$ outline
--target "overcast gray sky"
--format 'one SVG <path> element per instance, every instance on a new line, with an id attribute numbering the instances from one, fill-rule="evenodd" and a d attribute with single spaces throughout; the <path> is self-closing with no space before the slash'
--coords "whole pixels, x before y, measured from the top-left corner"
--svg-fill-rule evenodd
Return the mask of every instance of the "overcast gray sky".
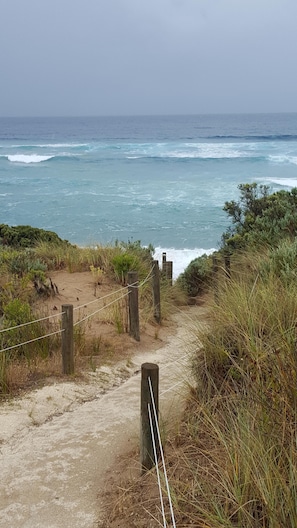
<path id="1" fill-rule="evenodd" d="M 0 116 L 5 116 L 181 114 L 244 112 L 268 112 L 297 111 L 297 0 L 4 0 L 0 0 L 1 14 L 0 49 Z"/>

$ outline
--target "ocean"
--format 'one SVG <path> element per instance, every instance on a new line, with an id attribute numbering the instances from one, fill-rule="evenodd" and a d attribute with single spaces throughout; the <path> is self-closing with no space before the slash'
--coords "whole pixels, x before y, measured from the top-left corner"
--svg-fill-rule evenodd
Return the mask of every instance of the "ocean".
<path id="1" fill-rule="evenodd" d="M 222 115 L 48 118 L 0 118 L 0 222 L 12 225 L 29 225 L 54 231 L 61 237 L 79 245 L 89 245 L 140 240 L 143 245 L 152 244 L 156 249 L 156 259 L 166 250 L 168 260 L 173 260 L 175 277 L 195 257 L 219 247 L 221 236 L 230 223 L 222 208 L 227 200 L 237 199 L 239 195 L 238 187 L 240 183 L 256 182 L 270 185 L 272 190 L 289 189 L 297 185 L 297 114 Z"/>

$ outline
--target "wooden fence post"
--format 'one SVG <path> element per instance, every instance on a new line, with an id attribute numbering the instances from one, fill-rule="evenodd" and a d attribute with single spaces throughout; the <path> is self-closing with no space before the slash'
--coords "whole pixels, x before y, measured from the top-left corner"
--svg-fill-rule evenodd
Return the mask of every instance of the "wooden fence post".
<path id="1" fill-rule="evenodd" d="M 73 328 L 73 305 L 68 304 L 66 305 L 62 305 L 62 368 L 63 374 L 69 375 L 74 373 L 74 351 Z"/>
<path id="2" fill-rule="evenodd" d="M 129 333 L 136 341 L 140 341 L 139 318 L 139 314 L 138 291 L 138 276 L 137 272 L 129 271 L 127 277 L 128 281 L 129 315 Z"/>
<path id="3" fill-rule="evenodd" d="M 166 264 L 166 269 L 165 267 L 166 272 L 165 277 L 166 275 L 166 279 L 172 286 L 173 274 L 173 262 L 171 261 L 167 261 Z"/>
<path id="4" fill-rule="evenodd" d="M 166 269 L 166 252 L 163 252 L 162 255 L 162 273 L 164 273 L 165 275 Z"/>
<path id="5" fill-rule="evenodd" d="M 154 260 L 153 263 L 153 299 L 154 313 L 154 317 L 157 323 L 160 324 L 161 322 L 161 312 L 160 291 L 160 278 L 159 265 L 158 260 Z"/>
<path id="6" fill-rule="evenodd" d="M 144 363 L 141 367 L 141 433 L 140 446 L 141 468 L 141 473 L 143 474 L 155 465 L 155 461 L 153 443 L 153 438 L 154 438 L 158 459 L 160 456 L 160 449 L 158 439 L 157 426 L 155 418 L 149 382 L 150 378 L 157 419 L 158 421 L 159 403 L 159 369 L 158 365 L 150 363 Z M 150 407 L 153 429 L 153 437 L 149 417 L 148 404 Z"/>

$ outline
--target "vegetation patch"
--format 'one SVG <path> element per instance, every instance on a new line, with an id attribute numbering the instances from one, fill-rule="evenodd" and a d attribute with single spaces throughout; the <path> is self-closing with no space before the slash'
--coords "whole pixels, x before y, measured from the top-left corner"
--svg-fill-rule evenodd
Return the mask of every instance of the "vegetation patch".
<path id="1" fill-rule="evenodd" d="M 214 270 L 211 258 L 204 256 L 190 264 L 180 280 L 187 293 L 198 295 L 207 288 L 213 293 L 209 308 L 209 325 L 204 327 L 197 321 L 197 347 L 192 359 L 192 374 L 195 379 L 189 394 L 188 406 L 178 433 L 167 440 L 165 448 L 167 470 L 173 503 L 176 526 L 204 528 L 295 528 L 297 503 L 297 448 L 296 444 L 297 398 L 296 324 L 297 316 L 297 252 L 296 248 L 297 218 L 296 211 L 297 189 L 270 194 L 268 188 L 254 184 L 240 186 L 241 195 L 238 202 L 226 202 L 225 210 L 232 220 L 231 228 L 224 234 Z M 120 485 L 117 499 L 109 513 L 106 526 L 114 528 L 119 519 L 122 526 L 160 526 L 164 524 L 161 512 L 156 475 L 153 470 L 141 479 L 135 477 Z M 170 510 L 165 500 L 166 522 L 170 524 Z M 225 268 L 226 258 L 230 259 L 231 267 Z"/>

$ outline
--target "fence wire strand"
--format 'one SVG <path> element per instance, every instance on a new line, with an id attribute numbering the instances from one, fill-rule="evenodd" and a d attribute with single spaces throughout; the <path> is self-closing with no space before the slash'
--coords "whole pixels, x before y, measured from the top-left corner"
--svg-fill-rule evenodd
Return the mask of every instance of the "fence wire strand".
<path id="1" fill-rule="evenodd" d="M 102 300 L 106 298 L 116 294 L 117 293 L 121 292 L 126 289 L 125 288 L 121 288 L 119 289 L 114 291 L 101 297 L 99 297 L 87 303 L 85 303 L 82 305 L 75 307 L 74 310 L 75 311 L 79 309 L 83 308 L 89 305 Z"/>
<path id="2" fill-rule="evenodd" d="M 26 326 L 32 324 L 46 320 L 52 318 L 60 316 L 64 314 L 66 312 L 62 312 L 60 313 L 59 313 L 48 316 L 35 320 L 20 324 L 9 328 L 1 329 L 0 332 L 1 333 L 5 332 Z"/>
<path id="3" fill-rule="evenodd" d="M 29 344 L 42 339 L 61 333 L 65 330 L 63 329 L 57 331 L 32 339 L 27 341 L 4 349 L 1 349 L 0 352 L 3 352 L 17 348 L 18 348 L 27 344 Z"/>
<path id="4" fill-rule="evenodd" d="M 175 518 L 174 515 L 171 496 L 167 474 L 165 462 L 163 449 L 161 439 L 156 408 L 153 391 L 152 386 L 151 378 L 149 377 L 148 376 L 148 380 L 151 398 L 153 408 L 154 418 L 156 425 L 161 456 L 166 486 L 167 494 L 169 502 L 171 516 L 173 528 L 176 528 Z"/>
<path id="5" fill-rule="evenodd" d="M 148 402 L 148 411 L 151 434 L 153 446 L 154 455 L 156 470 L 158 483 L 161 508 L 163 520 L 163 528 L 167 527 L 164 505 L 162 490 L 161 486 L 160 475 L 156 446 L 156 445 L 153 428 L 153 424 L 150 404 Z"/>
<path id="6" fill-rule="evenodd" d="M 160 393 L 160 396 L 162 396 L 166 393 L 183 384 L 184 384 L 184 380 L 180 381 L 175 384 L 169 388 L 165 390 Z"/>
<path id="7" fill-rule="evenodd" d="M 146 278 L 140 283 L 139 284 L 140 289 L 145 284 L 152 278 L 153 274 L 153 272 L 154 268 L 152 267 L 149 272 Z"/>
<path id="8" fill-rule="evenodd" d="M 93 316 L 107 308 L 107 307 L 111 305 L 128 296 L 130 292 L 126 292 L 125 294 L 112 301 L 94 312 L 93 312 L 90 314 L 89 314 L 80 320 L 73 324 L 75 325 L 72 326 L 75 326 L 79 324 Z"/>

